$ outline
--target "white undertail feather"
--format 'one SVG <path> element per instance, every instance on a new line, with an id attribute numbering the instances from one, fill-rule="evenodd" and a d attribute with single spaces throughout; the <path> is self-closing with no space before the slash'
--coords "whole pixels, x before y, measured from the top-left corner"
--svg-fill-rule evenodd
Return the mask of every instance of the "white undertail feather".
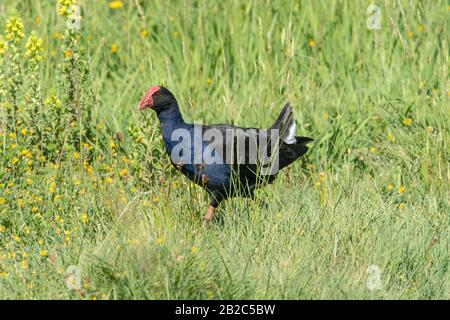
<path id="1" fill-rule="evenodd" d="M 296 127 L 295 121 L 292 121 L 292 123 L 288 129 L 288 134 L 286 138 L 282 140 L 287 144 L 294 144 L 297 142 L 295 137 Z"/>

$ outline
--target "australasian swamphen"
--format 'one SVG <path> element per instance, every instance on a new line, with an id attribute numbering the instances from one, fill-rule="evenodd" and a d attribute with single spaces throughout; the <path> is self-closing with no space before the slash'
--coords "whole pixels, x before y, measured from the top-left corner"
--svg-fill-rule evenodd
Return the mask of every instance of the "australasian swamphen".
<path id="1" fill-rule="evenodd" d="M 292 163 L 305 154 L 308 149 L 306 145 L 314 140 L 310 138 L 295 136 L 295 123 L 293 119 L 292 108 L 287 102 L 274 124 L 269 129 L 245 128 L 222 124 L 208 125 L 191 124 L 184 121 L 177 102 L 174 96 L 168 89 L 161 86 L 153 86 L 146 93 L 139 103 L 138 110 L 149 108 L 155 110 L 160 123 L 164 145 L 173 165 L 192 181 L 207 190 L 211 196 L 210 205 L 204 219 L 208 224 L 213 216 L 214 211 L 222 200 L 235 196 L 242 196 L 253 197 L 254 190 L 272 182 L 275 178 L 278 171 Z"/>

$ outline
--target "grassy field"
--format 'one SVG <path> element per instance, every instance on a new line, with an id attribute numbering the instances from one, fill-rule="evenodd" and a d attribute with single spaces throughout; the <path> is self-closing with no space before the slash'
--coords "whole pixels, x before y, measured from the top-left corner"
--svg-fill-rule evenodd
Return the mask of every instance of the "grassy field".
<path id="1" fill-rule="evenodd" d="M 450 299 L 450 184 L 449 19 L 450 8 L 446 1 L 378 1 L 381 30 L 367 28 L 368 8 L 372 1 L 182 1 L 81 1 L 81 30 L 68 22 L 66 6 L 73 1 L 46 1 L 1 0 L 0 9 L 0 285 L 0 298 L 7 299 L 354 299 Z M 235 199 L 223 204 L 209 230 L 201 222 L 208 203 L 207 194 L 171 169 L 162 145 L 157 118 L 152 112 L 136 113 L 137 102 L 149 86 L 162 83 L 176 95 L 186 120 L 262 127 L 271 125 L 286 100 L 293 104 L 298 134 L 316 139 L 306 157 L 282 172 L 274 184 L 258 192 L 257 200 Z"/>

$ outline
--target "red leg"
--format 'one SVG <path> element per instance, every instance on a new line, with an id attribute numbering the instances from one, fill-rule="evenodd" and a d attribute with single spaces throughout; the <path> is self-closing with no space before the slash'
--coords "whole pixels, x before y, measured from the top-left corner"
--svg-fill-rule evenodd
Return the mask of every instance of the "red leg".
<path id="1" fill-rule="evenodd" d="M 214 206 L 210 205 L 208 209 L 208 211 L 204 218 L 204 222 L 205 221 L 207 225 L 210 225 L 210 221 L 212 218 L 214 214 L 215 208 Z"/>

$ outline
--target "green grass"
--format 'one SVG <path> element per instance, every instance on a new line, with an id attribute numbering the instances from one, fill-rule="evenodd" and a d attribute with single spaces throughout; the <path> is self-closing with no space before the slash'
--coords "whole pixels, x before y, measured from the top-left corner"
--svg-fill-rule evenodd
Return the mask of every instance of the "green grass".
<path id="1" fill-rule="evenodd" d="M 116 10 L 108 9 L 108 1 L 83 1 L 80 46 L 84 46 L 89 73 L 85 86 L 99 100 L 82 105 L 101 126 L 90 144 L 104 160 L 92 161 L 92 174 L 85 173 L 83 158 L 63 157 L 58 166 L 40 161 L 27 176 L 0 161 L 0 226 L 0 298 L 87 299 L 337 299 L 450 299 L 450 193 L 450 135 L 448 67 L 449 39 L 449 8 L 446 1 L 385 1 L 378 1 L 382 14 L 381 31 L 368 30 L 366 9 L 373 1 L 279 1 L 274 4 L 261 1 L 171 1 L 141 2 L 142 17 L 133 0 Z M 270 125 L 286 100 L 293 104 L 298 134 L 315 138 L 306 157 L 283 171 L 275 183 L 258 192 L 257 202 L 237 198 L 226 202 L 219 210 L 210 230 L 201 225 L 208 202 L 206 193 L 169 168 L 169 158 L 163 151 L 156 115 L 150 113 L 136 114 L 138 100 L 149 86 L 163 83 L 176 95 L 186 120 L 262 127 Z M 54 67 L 62 57 L 61 43 L 53 34 L 64 30 L 64 21 L 57 15 L 55 2 L 6 0 L 0 4 L 0 22 L 3 27 L 8 16 L 21 15 L 28 35 L 32 29 L 44 39 L 44 59 L 40 64 L 41 90 L 44 94 L 60 86 Z M 80 267 L 82 289 L 70 290 L 66 284 L 66 269 L 72 265 Z M 368 269 L 373 264 L 381 270 L 382 289 L 367 289 Z M 143 144 L 136 144 L 128 129 L 134 123 L 144 132 Z M 0 127 L 4 150 L 9 147 L 4 121 Z M 54 193 L 48 191 L 52 176 L 60 177 Z M 107 145 L 114 140 L 118 155 Z M 148 30 L 148 37 L 141 37 L 140 30 Z M 26 203 L 21 208 L 16 204 L 20 198 Z M 32 178 L 32 184 L 25 183 L 25 177 Z M 119 51 L 110 51 L 114 43 Z"/>

